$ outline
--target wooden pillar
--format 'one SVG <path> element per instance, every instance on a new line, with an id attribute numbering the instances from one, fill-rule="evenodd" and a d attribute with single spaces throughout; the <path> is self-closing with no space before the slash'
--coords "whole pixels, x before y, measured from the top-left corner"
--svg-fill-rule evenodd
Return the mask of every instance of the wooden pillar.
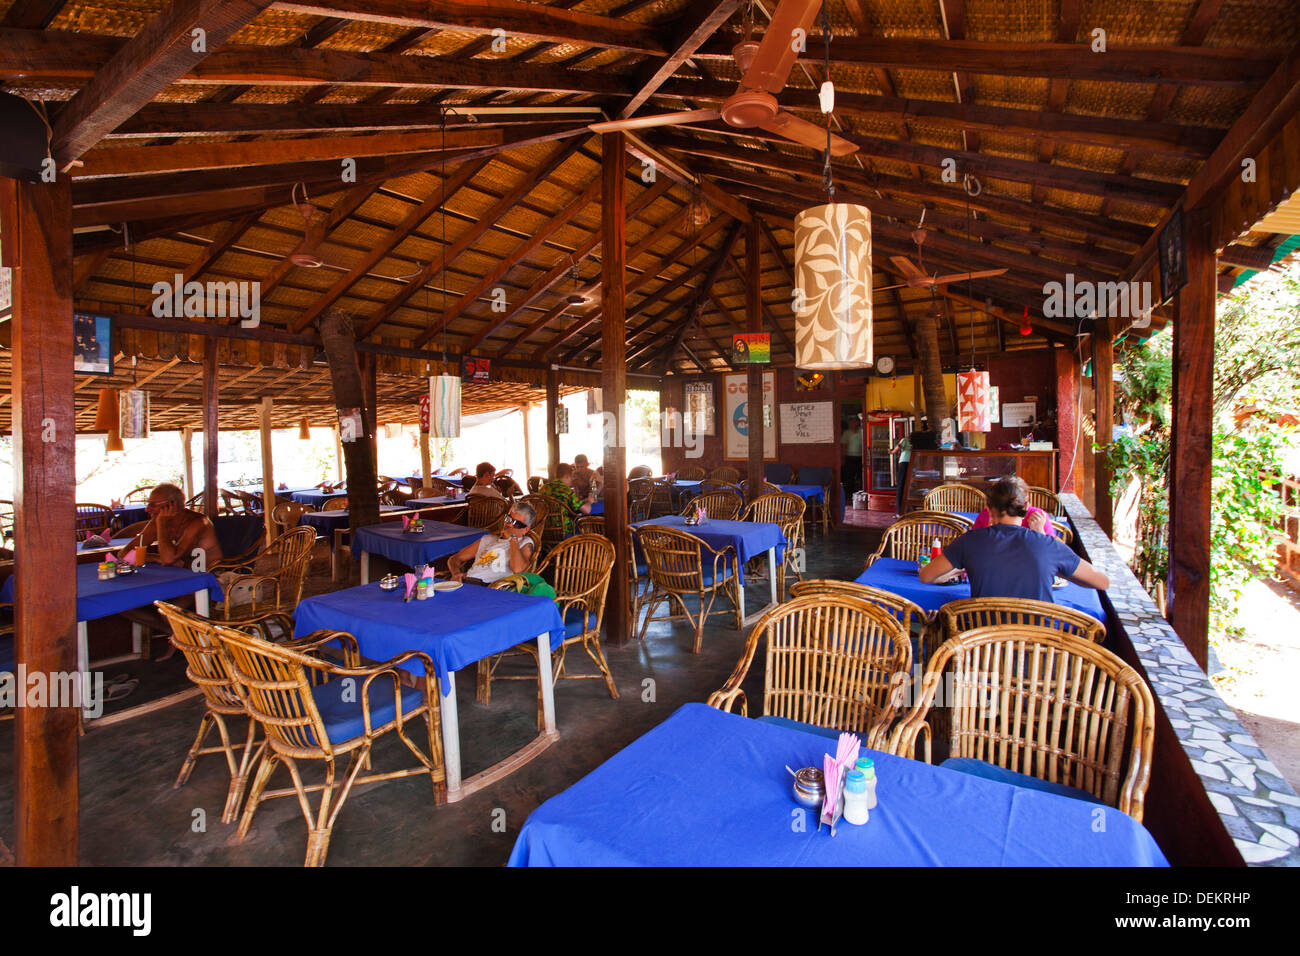
<path id="1" fill-rule="evenodd" d="M 1185 251 L 1189 281 L 1178 294 L 1173 343 L 1173 413 L 1170 467 L 1170 532 L 1167 618 L 1203 670 L 1207 667 L 1210 576 L 1210 533 L 1213 377 L 1216 291 L 1216 259 L 1208 213 L 1203 210 L 1191 210 L 1186 217 Z"/>
<path id="2" fill-rule="evenodd" d="M 1100 449 L 1094 453 L 1095 494 L 1094 517 L 1107 536 L 1111 536 L 1113 529 L 1113 505 L 1110 488 L 1111 470 L 1106 461 L 1106 449 L 1112 441 L 1114 418 L 1113 343 L 1109 320 L 1105 317 L 1098 317 L 1092 340 L 1093 370 L 1096 434 L 1096 442 Z"/>
<path id="3" fill-rule="evenodd" d="M 1079 493 L 1079 484 L 1075 477 L 1081 474 L 1083 449 L 1090 447 L 1080 427 L 1080 402 L 1079 363 L 1074 352 L 1068 348 L 1054 349 L 1056 386 L 1058 445 L 1058 489 L 1052 489 L 1065 493 Z"/>
<path id="4" fill-rule="evenodd" d="M 218 410 L 219 376 L 217 342 L 215 337 L 206 337 L 205 342 L 203 388 L 204 471 L 204 511 L 209 518 L 216 518 L 219 512 L 219 503 L 217 487 L 218 453 Z"/>
<path id="5" fill-rule="evenodd" d="M 528 477 L 532 475 L 532 462 L 529 438 L 529 414 L 532 404 L 524 404 L 519 407 L 521 419 L 525 473 L 522 481 L 518 482 L 520 486 L 527 490 L 526 482 Z"/>
<path id="6" fill-rule="evenodd" d="M 748 496 L 750 500 L 760 495 L 763 478 L 764 443 L 764 424 L 763 365 L 750 364 L 745 367 L 747 372 L 748 442 L 747 466 Z M 761 271 L 761 249 L 759 241 L 759 222 L 755 218 L 745 225 L 746 255 L 745 294 L 746 328 L 748 332 L 762 332 Z"/>
<path id="7" fill-rule="evenodd" d="M 28 184 L 0 178 L 0 225 L 4 238 L 4 265 L 12 267 L 12 370 L 15 567 L 15 659 L 30 675 L 52 675 L 77 673 L 76 589 L 58 584 L 75 581 L 74 529 L 75 497 L 71 207 L 69 178 L 61 176 L 55 183 Z M 22 706 L 15 708 L 15 780 L 16 852 L 18 866 L 75 866 L 78 862 L 78 716 L 76 707 Z"/>
<path id="8" fill-rule="evenodd" d="M 193 428 L 186 426 L 181 429 L 182 450 L 184 471 L 183 476 L 184 486 L 183 490 L 187 501 L 194 496 L 193 483 L 193 465 L 192 442 Z"/>
<path id="9" fill-rule="evenodd" d="M 422 429 L 419 433 L 419 447 L 421 463 L 422 487 L 429 487 L 432 475 L 430 441 L 430 435 L 428 431 Z"/>
<path id="10" fill-rule="evenodd" d="M 615 415 L 615 427 L 606 430 L 603 464 L 606 533 L 615 545 L 615 562 L 606 604 L 607 640 L 616 645 L 628 642 L 632 622 L 628 621 L 629 599 L 628 575 L 622 572 L 629 566 L 630 536 L 628 528 L 626 451 L 624 446 L 626 381 L 625 224 L 625 135 L 620 132 L 601 134 L 602 160 L 602 405 L 605 415 Z M 558 398 L 558 379 L 551 393 L 551 383 L 558 370 L 548 372 L 548 404 L 553 407 Z M 558 439 L 556 435 L 554 456 L 558 463 Z"/>
<path id="11" fill-rule="evenodd" d="M 261 454 L 262 462 L 264 523 L 268 543 L 275 539 L 277 530 L 272 514 L 276 503 L 275 488 L 273 472 L 271 415 L 273 400 L 270 396 L 262 398 L 260 410 Z"/>
<path id="12" fill-rule="evenodd" d="M 558 413 L 560 402 L 558 369 L 552 365 L 546 372 L 546 394 L 547 478 L 555 478 L 560 460 L 560 446 L 558 428 Z M 606 480 L 610 477 L 606 473 Z"/>
<path id="13" fill-rule="evenodd" d="M 341 436 L 345 463 L 349 506 L 349 528 L 354 534 L 358 528 L 378 523 L 379 517 L 374 435 L 375 416 L 372 411 L 373 395 L 373 359 L 369 365 L 370 372 L 365 374 L 359 366 L 355 331 L 351 315 L 339 309 L 330 309 L 317 322 L 322 344 L 329 364 L 333 396 L 337 411 L 361 409 L 361 434 L 346 434 Z"/>

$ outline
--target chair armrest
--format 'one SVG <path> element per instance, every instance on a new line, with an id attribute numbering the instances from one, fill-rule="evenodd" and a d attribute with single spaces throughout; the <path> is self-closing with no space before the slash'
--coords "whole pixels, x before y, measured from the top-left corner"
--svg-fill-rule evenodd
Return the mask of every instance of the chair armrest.
<path id="1" fill-rule="evenodd" d="M 294 622 L 291 616 L 281 611 L 272 611 L 253 618 L 233 623 L 229 625 L 234 629 L 254 634 L 269 642 L 289 645 L 293 641 L 276 641 L 271 635 L 269 624 L 276 624 L 285 635 L 292 635 L 294 627 Z"/>
<path id="2" fill-rule="evenodd" d="M 915 744 L 918 736 L 924 732 L 926 739 L 926 763 L 930 758 L 930 743 L 931 731 L 926 719 L 933 702 L 936 691 L 942 679 L 942 671 L 926 671 L 920 697 L 911 711 L 894 729 L 889 738 L 888 751 L 893 754 L 915 759 Z"/>
<path id="3" fill-rule="evenodd" d="M 361 657 L 356 639 L 352 634 L 344 631 L 321 629 L 299 638 L 284 642 L 282 646 L 304 653 L 326 647 L 336 642 L 342 645 L 343 658 L 344 662 L 342 666 L 349 668 L 361 668 Z M 281 617 L 288 618 L 288 615 L 281 613 Z"/>
<path id="4" fill-rule="evenodd" d="M 706 701 L 707 705 L 728 713 L 732 713 L 732 706 L 737 699 L 740 703 L 740 714 L 747 717 L 747 702 L 744 692 L 738 686 L 732 688 L 729 680 L 728 686 L 718 691 L 713 692 Z"/>

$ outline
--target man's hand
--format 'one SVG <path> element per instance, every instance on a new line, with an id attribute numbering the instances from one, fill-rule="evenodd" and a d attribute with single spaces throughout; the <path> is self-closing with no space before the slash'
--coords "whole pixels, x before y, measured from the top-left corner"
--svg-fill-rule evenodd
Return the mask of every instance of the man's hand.
<path id="1" fill-rule="evenodd" d="M 1048 529 L 1049 519 L 1045 512 L 1037 510 L 1028 515 L 1023 522 L 1024 526 L 1038 533 L 1050 534 L 1051 533 Z"/>

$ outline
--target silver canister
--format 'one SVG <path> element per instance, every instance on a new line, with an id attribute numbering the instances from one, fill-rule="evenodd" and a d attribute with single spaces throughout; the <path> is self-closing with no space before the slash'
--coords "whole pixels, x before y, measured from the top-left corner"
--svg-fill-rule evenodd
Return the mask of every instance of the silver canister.
<path id="1" fill-rule="evenodd" d="M 795 801 L 800 805 L 809 809 L 819 809 L 825 796 L 825 790 L 823 770 L 812 767 L 805 767 L 795 773 L 792 789 Z"/>

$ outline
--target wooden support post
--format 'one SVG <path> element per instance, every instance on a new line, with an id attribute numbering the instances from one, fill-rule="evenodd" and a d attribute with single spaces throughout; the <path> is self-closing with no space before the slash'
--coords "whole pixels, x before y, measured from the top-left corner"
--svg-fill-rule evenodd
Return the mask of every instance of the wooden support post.
<path id="1" fill-rule="evenodd" d="M 1086 437 L 1079 426 L 1080 403 L 1079 363 L 1075 354 L 1070 348 L 1054 349 L 1056 383 L 1058 450 L 1058 489 L 1061 493 L 1078 493 L 1079 489 L 1075 475 L 1081 475 L 1081 449 L 1087 447 Z"/>
<path id="2" fill-rule="evenodd" d="M 0 224 L 4 237 L 4 265 L 12 268 L 12 370 L 15 567 L 15 660 L 30 675 L 44 675 L 50 687 L 56 674 L 78 673 L 76 589 L 59 584 L 75 581 L 74 529 L 75 493 L 72 286 L 72 241 L 70 179 L 61 175 L 55 183 L 31 184 L 0 178 Z M 78 862 L 78 707 L 81 701 L 60 701 L 64 706 L 20 706 L 15 709 L 15 805 L 16 853 L 18 866 L 75 866 Z"/>
<path id="3" fill-rule="evenodd" d="M 214 520 L 219 512 L 217 484 L 218 454 L 218 408 L 219 394 L 218 341 L 214 338 L 205 338 L 203 378 L 204 480 L 203 502 L 205 515 Z"/>
<path id="4" fill-rule="evenodd" d="M 358 528 L 378 523 L 379 515 L 376 466 L 373 437 L 375 417 L 368 402 L 366 379 L 373 385 L 373 359 L 369 374 L 363 374 L 358 364 L 355 332 L 351 316 L 342 310 L 331 309 L 317 321 L 322 343 L 329 365 L 334 399 L 338 411 L 361 409 L 361 434 L 341 434 L 342 454 L 345 461 L 349 507 L 349 528 L 354 535 Z"/>
<path id="5" fill-rule="evenodd" d="M 1106 317 L 1098 317 L 1092 340 L 1096 441 L 1101 450 L 1095 451 L 1095 493 L 1094 516 L 1098 524 L 1109 537 L 1113 533 L 1113 506 L 1110 489 L 1111 471 L 1106 460 L 1106 449 L 1112 441 L 1114 419 L 1113 344 L 1109 322 Z"/>
<path id="6" fill-rule="evenodd" d="M 518 483 L 526 489 L 526 480 L 532 473 L 532 467 L 531 451 L 529 441 L 529 413 L 531 405 L 526 403 L 520 406 L 522 436 L 523 442 L 524 466 L 524 481 Z"/>
<path id="7" fill-rule="evenodd" d="M 747 466 L 748 498 L 752 500 L 760 495 L 763 479 L 764 439 L 764 423 L 763 366 L 751 363 L 747 368 L 748 445 Z M 746 329 L 750 332 L 761 332 L 763 319 L 761 297 L 761 250 L 759 240 L 760 231 L 758 221 L 752 220 L 745 224 L 746 256 L 745 293 Z"/>
<path id="8" fill-rule="evenodd" d="M 547 478 L 555 478 L 560 460 L 558 424 L 558 413 L 560 402 L 558 369 L 552 365 L 546 372 L 546 394 Z M 609 477 L 607 472 L 606 481 Z"/>
<path id="9" fill-rule="evenodd" d="M 421 430 L 419 434 L 419 447 L 421 463 L 422 487 L 429 487 L 432 474 L 430 440 L 430 436 L 428 430 Z"/>
<path id="10" fill-rule="evenodd" d="M 1171 624 L 1202 668 L 1207 668 L 1210 582 L 1210 521 L 1212 456 L 1212 396 L 1215 335 L 1216 259 L 1211 230 L 1211 217 L 1206 210 L 1192 210 L 1187 214 L 1185 244 L 1189 283 L 1178 293 L 1173 345 L 1173 413 L 1170 470 L 1170 532 L 1167 616 Z"/>
<path id="11" fill-rule="evenodd" d="M 262 399 L 260 410 L 260 419 L 264 522 L 268 543 L 276 538 L 276 526 L 272 516 L 276 501 L 273 471 L 271 414 L 273 399 L 268 396 Z"/>
<path id="12" fill-rule="evenodd" d="M 602 134 L 602 287 L 603 303 L 602 326 L 602 405 L 604 412 L 615 416 L 614 428 L 607 428 L 603 462 L 606 533 L 615 545 L 615 573 L 611 575 L 606 610 L 607 641 L 615 646 L 627 642 L 630 636 L 628 575 L 621 571 L 628 567 L 631 542 L 628 526 L 626 450 L 624 445 L 626 381 L 625 220 L 625 187 L 626 141 L 623 132 Z M 552 406 L 558 399 L 558 380 L 553 368 L 548 374 L 548 397 L 552 397 L 551 382 L 555 382 Z M 556 435 L 554 456 L 558 460 L 558 439 Z"/>
<path id="13" fill-rule="evenodd" d="M 183 475 L 184 485 L 183 490 L 187 501 L 194 496 L 193 483 L 193 461 L 192 446 L 193 428 L 186 426 L 181 429 L 181 434 L 184 469 Z"/>

